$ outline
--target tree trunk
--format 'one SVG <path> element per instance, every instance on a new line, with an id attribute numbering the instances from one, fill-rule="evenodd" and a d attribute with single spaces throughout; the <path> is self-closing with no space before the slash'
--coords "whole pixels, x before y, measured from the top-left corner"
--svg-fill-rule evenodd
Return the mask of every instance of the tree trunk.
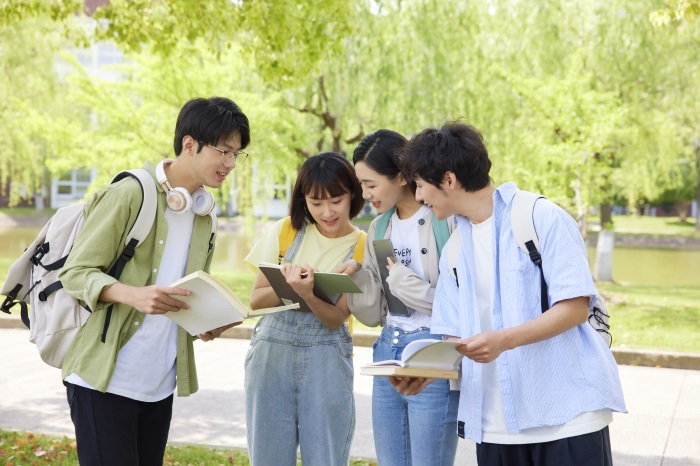
<path id="1" fill-rule="evenodd" d="M 612 273 L 614 241 L 614 234 L 612 218 L 612 208 L 611 203 L 600 203 L 600 230 L 597 243 L 596 252 L 596 259 L 594 269 L 594 279 L 597 281 L 613 281 Z"/>
<path id="2" fill-rule="evenodd" d="M 594 269 L 594 279 L 597 281 L 613 281 L 612 271 L 613 259 L 614 237 L 614 230 L 609 230 L 601 229 L 598 236 L 596 252 L 596 259 Z"/>
<path id="3" fill-rule="evenodd" d="M 613 225 L 612 216 L 612 207 L 609 202 L 605 202 L 600 204 L 600 223 L 601 231 L 604 229 L 612 229 L 612 223 Z"/>

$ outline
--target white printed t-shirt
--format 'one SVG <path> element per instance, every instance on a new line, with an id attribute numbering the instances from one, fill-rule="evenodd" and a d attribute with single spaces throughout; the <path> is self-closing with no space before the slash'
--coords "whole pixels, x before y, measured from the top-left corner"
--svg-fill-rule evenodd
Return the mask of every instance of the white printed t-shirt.
<path id="1" fill-rule="evenodd" d="M 391 232 L 390 237 L 397 260 L 417 274 L 421 279 L 425 280 L 425 275 L 422 264 L 421 255 L 421 246 L 419 240 L 418 221 L 426 216 L 430 211 L 430 207 L 424 205 L 410 217 L 405 219 L 399 219 L 395 211 L 391 218 Z M 431 315 L 412 309 L 412 316 L 398 316 L 387 313 L 387 325 L 397 327 L 407 331 L 412 331 L 422 327 L 430 329 Z M 381 268 L 384 264 L 378 264 Z"/>

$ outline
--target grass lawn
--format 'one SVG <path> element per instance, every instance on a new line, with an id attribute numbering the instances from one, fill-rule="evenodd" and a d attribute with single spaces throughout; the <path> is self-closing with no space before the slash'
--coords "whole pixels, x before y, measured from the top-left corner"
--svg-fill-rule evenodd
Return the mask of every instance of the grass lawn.
<path id="1" fill-rule="evenodd" d="M 75 440 L 69 437 L 62 437 L 24 432 L 0 430 L 0 462 L 9 466 L 18 465 L 45 465 L 49 464 L 78 465 L 78 461 Z M 182 465 L 193 466 L 229 465 L 242 466 L 250 464 L 246 451 L 231 449 L 217 449 L 191 445 L 179 446 L 169 445 L 166 450 L 163 465 L 168 466 Z M 376 462 L 355 459 L 350 461 L 351 466 L 376 466 Z"/>
<path id="2" fill-rule="evenodd" d="M 614 233 L 636 235 L 667 236 L 675 236 L 700 238 L 700 233 L 695 230 L 696 222 L 694 218 L 689 218 L 684 222 L 680 222 L 678 217 L 657 217 L 630 215 L 618 215 L 613 217 Z M 597 231 L 599 228 L 599 217 L 592 217 L 588 220 L 591 231 Z"/>
<path id="3" fill-rule="evenodd" d="M 608 305 L 611 315 L 611 332 L 613 336 L 613 347 L 636 349 L 650 349 L 700 353 L 700 289 L 696 286 L 672 286 L 600 284 L 599 288 Z"/>
<path id="4" fill-rule="evenodd" d="M 45 208 L 42 212 L 38 211 L 33 207 L 2 207 L 0 210 L 0 214 L 4 214 L 10 216 L 30 217 L 41 218 L 47 218 L 54 214 L 57 209 Z"/>

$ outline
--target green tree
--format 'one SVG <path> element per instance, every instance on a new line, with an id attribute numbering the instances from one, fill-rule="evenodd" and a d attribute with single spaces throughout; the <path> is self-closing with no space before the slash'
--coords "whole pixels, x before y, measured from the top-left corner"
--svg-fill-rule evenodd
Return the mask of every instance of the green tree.
<path id="1" fill-rule="evenodd" d="M 667 0 L 666 7 L 653 11 L 649 17 L 653 24 L 660 26 L 666 25 L 672 22 L 682 21 L 686 19 L 690 19 L 699 15 L 700 15 L 700 0 Z"/>
<path id="2" fill-rule="evenodd" d="M 42 190 L 46 191 L 48 176 L 44 169 L 45 161 L 56 148 L 52 145 L 46 129 L 60 119 L 66 108 L 63 98 L 66 89 L 55 71 L 56 51 L 64 44 L 65 30 L 69 25 L 56 23 L 46 12 L 22 16 L 23 10 L 8 12 L 10 3 L 5 2 L 2 8 L 7 15 L 0 24 L 0 68 L 2 75 L 0 82 L 0 135 L 5 142 L 5 148 L 0 153 L 0 187 L 4 192 L 7 182 L 11 180 L 10 189 L 10 205 L 16 204 L 23 198 L 38 196 L 38 205 L 42 205 L 40 199 Z"/>

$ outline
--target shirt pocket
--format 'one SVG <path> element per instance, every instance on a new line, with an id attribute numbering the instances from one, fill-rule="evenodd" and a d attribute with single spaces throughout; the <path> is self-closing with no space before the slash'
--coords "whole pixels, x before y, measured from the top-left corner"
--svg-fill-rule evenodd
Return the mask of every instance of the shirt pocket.
<path id="1" fill-rule="evenodd" d="M 500 291 L 503 313 L 504 326 L 509 327 L 517 325 L 537 317 L 541 312 L 540 298 L 541 294 L 540 270 L 529 258 L 520 253 L 517 258 L 513 258 L 501 264 L 500 277 Z"/>

